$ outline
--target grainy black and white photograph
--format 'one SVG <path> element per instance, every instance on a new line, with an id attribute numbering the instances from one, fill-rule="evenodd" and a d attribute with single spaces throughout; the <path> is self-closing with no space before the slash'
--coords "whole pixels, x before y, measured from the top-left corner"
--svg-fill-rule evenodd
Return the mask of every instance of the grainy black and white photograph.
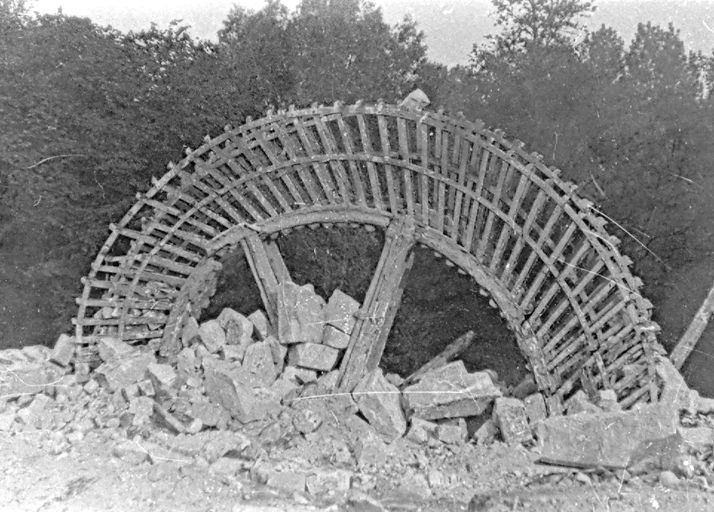
<path id="1" fill-rule="evenodd" d="M 444 512 L 710 512 L 714 505 L 714 280 L 714 0 L 0 0 L 0 512 Z"/>

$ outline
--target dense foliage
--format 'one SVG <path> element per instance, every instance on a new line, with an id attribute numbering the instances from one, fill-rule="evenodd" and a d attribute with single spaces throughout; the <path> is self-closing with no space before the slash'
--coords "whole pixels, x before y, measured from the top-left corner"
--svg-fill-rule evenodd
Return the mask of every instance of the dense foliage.
<path id="1" fill-rule="evenodd" d="M 670 287 L 711 255 L 714 176 L 711 171 L 714 106 L 708 94 L 713 79 L 713 56 L 687 54 L 675 28 L 641 24 L 629 46 L 609 27 L 586 34 L 579 21 L 593 9 L 593 2 L 581 0 L 494 0 L 498 32 L 474 49 L 471 64 L 450 69 L 427 61 L 423 35 L 410 18 L 390 28 L 378 8 L 362 0 L 303 0 L 292 13 L 277 0 L 269 0 L 258 12 L 235 7 L 225 20 L 216 43 L 193 40 L 179 23 L 126 34 L 66 15 L 30 15 L 22 0 L 0 0 L 0 280 L 3 292 L 0 310 L 0 338 L 6 346 L 53 342 L 57 332 L 68 329 L 80 280 L 107 234 L 106 225 L 119 218 L 154 176 L 163 174 L 166 162 L 179 158 L 184 147 L 197 145 L 206 132 L 263 113 L 267 107 L 339 100 L 397 100 L 418 85 L 438 104 L 504 129 L 558 166 L 601 211 L 622 225 L 614 228 L 644 281 L 668 340 L 683 330 L 684 322 L 663 316 Z M 689 305 L 694 311 L 699 297 L 694 294 Z"/>

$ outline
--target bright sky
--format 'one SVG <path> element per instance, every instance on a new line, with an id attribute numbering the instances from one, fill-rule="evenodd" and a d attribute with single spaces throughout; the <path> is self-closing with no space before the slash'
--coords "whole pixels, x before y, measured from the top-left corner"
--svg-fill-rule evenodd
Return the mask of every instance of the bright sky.
<path id="1" fill-rule="evenodd" d="M 234 4 L 257 10 L 265 4 L 264 0 L 28 0 L 32 9 L 44 13 L 55 13 L 60 6 L 67 15 L 87 16 L 100 25 L 110 25 L 122 31 L 145 28 L 153 21 L 165 27 L 174 18 L 192 26 L 191 34 L 206 39 L 214 39 L 226 16 Z M 474 43 L 481 42 L 485 34 L 493 31 L 492 18 L 488 17 L 493 10 L 490 0 L 372 0 L 382 11 L 388 24 L 395 24 L 409 13 L 425 33 L 431 60 L 447 64 L 465 63 Z M 714 46 L 714 0 L 595 0 L 597 10 L 587 24 L 596 29 L 602 24 L 613 26 L 629 43 L 638 22 L 650 21 L 665 27 L 671 21 L 680 29 L 682 38 L 689 48 L 701 49 L 710 55 Z M 289 9 L 293 10 L 300 0 L 281 0 Z"/>

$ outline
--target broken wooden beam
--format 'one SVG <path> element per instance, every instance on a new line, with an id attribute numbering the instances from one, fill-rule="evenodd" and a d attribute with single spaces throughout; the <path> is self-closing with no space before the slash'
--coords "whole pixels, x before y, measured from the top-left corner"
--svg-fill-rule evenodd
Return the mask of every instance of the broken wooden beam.
<path id="1" fill-rule="evenodd" d="M 419 380 L 425 374 L 431 371 L 441 368 L 462 354 L 471 344 L 475 336 L 474 331 L 468 331 L 446 346 L 445 349 L 406 378 L 403 385 L 409 385 Z"/>
<path id="2" fill-rule="evenodd" d="M 713 285 L 707 296 L 698 310 L 689 326 L 670 354 L 670 359 L 676 368 L 680 369 L 696 345 L 706 328 L 710 317 L 714 311 L 714 287 Z"/>

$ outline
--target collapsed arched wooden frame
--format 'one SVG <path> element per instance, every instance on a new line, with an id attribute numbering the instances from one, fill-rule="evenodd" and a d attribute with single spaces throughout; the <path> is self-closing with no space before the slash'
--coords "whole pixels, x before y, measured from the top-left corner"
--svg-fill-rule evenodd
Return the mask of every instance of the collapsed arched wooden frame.
<path id="1" fill-rule="evenodd" d="M 525 153 L 521 143 L 507 142 L 500 131 L 489 131 L 479 122 L 385 104 L 336 105 L 268 114 L 210 139 L 156 181 L 112 230 L 85 280 L 76 321 L 79 361 L 92 357 L 98 336 L 113 335 L 134 343 L 147 341 L 171 356 L 184 316 L 208 301 L 202 280 L 220 267 L 215 263 L 225 251 L 244 248 L 270 316 L 272 288 L 289 277 L 273 239 L 286 230 L 307 225 L 358 224 L 386 229 L 385 247 L 341 367 L 342 388 L 349 389 L 364 371 L 377 365 L 401 295 L 401 285 L 415 242 L 428 246 L 468 274 L 489 294 L 512 330 L 552 413 L 560 411 L 564 399 L 575 390 L 614 389 L 624 407 L 659 397 L 654 371 L 655 326 L 650 320 L 650 303 L 637 292 L 642 283 L 628 271 L 629 259 L 617 251 L 618 240 L 606 232 L 605 223 L 588 201 L 575 195 L 575 187 L 560 179 L 558 170 L 544 166 L 539 155 Z"/>

